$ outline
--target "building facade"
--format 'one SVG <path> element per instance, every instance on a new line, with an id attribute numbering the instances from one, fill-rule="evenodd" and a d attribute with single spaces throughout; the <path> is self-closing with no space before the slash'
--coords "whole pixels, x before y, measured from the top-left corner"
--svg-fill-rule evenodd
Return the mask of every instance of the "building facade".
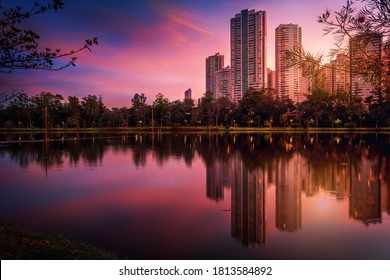
<path id="1" fill-rule="evenodd" d="M 185 100 L 192 99 L 192 91 L 190 87 L 189 89 L 184 92 L 184 98 Z"/>
<path id="2" fill-rule="evenodd" d="M 275 71 L 270 69 L 271 68 L 267 68 L 267 87 L 271 89 L 276 89 L 276 73 Z"/>
<path id="3" fill-rule="evenodd" d="M 330 94 L 334 95 L 339 94 L 350 94 L 350 72 L 349 59 L 348 55 L 344 54 L 337 54 L 336 59 L 332 60 L 328 63 L 322 66 L 319 77 L 317 82 L 321 84 L 319 85 L 324 89 Z"/>
<path id="4" fill-rule="evenodd" d="M 380 96 L 381 86 L 381 68 L 377 67 L 382 63 L 381 59 L 382 47 L 382 35 L 378 34 L 362 34 L 350 39 L 349 45 L 350 51 L 350 76 L 351 94 L 358 94 L 364 101 L 367 97 L 375 95 Z"/>
<path id="5" fill-rule="evenodd" d="M 267 87 L 266 48 L 266 11 L 244 10 L 231 19 L 231 66 L 232 70 L 233 98 L 236 103 L 245 95 L 249 88 L 254 88 L 259 89 Z"/>
<path id="6" fill-rule="evenodd" d="M 206 92 L 212 92 L 215 98 L 216 88 L 216 84 L 215 75 L 216 71 L 223 69 L 224 65 L 224 56 L 219 53 L 215 53 L 217 54 L 210 56 L 206 58 Z"/>
<path id="7" fill-rule="evenodd" d="M 337 54 L 336 59 L 332 61 L 333 69 L 333 84 L 332 93 L 334 94 L 343 92 L 344 93 L 349 93 L 350 91 L 350 74 L 349 59 L 348 55 L 344 54 Z"/>
<path id="8" fill-rule="evenodd" d="M 294 103 L 301 102 L 307 92 L 303 92 L 302 81 L 302 70 L 298 66 L 292 67 L 287 67 L 287 62 L 285 53 L 289 50 L 300 49 L 302 46 L 302 28 L 295 24 L 280 24 L 275 31 L 275 54 L 276 88 L 279 98 L 290 98 Z"/>
<path id="9" fill-rule="evenodd" d="M 216 88 L 215 94 L 215 98 L 227 97 L 232 98 L 232 94 L 233 90 L 231 75 L 232 73 L 231 68 L 228 66 L 224 68 L 215 72 Z"/>

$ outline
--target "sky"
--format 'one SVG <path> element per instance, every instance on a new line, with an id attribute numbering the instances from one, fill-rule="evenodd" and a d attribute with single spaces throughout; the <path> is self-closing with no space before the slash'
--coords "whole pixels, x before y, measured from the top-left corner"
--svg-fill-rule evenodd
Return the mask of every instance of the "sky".
<path id="1" fill-rule="evenodd" d="M 323 26 L 316 21 L 317 16 L 323 13 L 327 8 L 333 11 L 339 11 L 345 1 L 341 0 L 314 1 L 310 0 L 200 0 L 193 1 L 181 0 L 93 0 L 64 0 L 64 8 L 56 13 L 52 11 L 33 17 L 24 23 L 26 27 L 35 31 L 41 36 L 39 43 L 40 47 L 60 48 L 64 51 L 76 49 L 84 45 L 84 39 L 98 37 L 99 45 L 92 47 L 92 52 L 86 50 L 78 54 L 77 65 L 57 72 L 37 70 L 17 70 L 10 74 L 0 74 L 0 93 L 8 92 L 14 89 L 22 90 L 31 95 L 39 94 L 43 91 L 61 95 L 65 98 L 72 96 L 84 97 L 90 94 L 100 96 L 107 107 L 129 107 L 134 93 L 144 93 L 147 97 L 147 103 L 153 102 L 157 94 L 161 93 L 171 101 L 184 98 L 184 91 L 191 87 L 193 98 L 200 98 L 205 92 L 205 58 L 218 52 L 225 57 L 225 66 L 230 65 L 230 19 L 236 14 L 245 9 L 265 10 L 267 14 L 267 67 L 274 69 L 275 28 L 280 24 L 294 23 L 302 27 L 302 42 L 305 49 L 314 53 L 321 52 L 327 54 L 335 42 L 331 35 L 323 36 Z M 4 8 L 19 5 L 29 9 L 35 0 L 4 0 L 0 2 Z M 49 2 L 42 0 L 42 4 Z"/>

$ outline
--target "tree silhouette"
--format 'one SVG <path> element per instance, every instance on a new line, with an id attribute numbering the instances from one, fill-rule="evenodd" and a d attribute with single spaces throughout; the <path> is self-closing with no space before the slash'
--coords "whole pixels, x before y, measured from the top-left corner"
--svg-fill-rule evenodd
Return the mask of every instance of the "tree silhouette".
<path id="1" fill-rule="evenodd" d="M 87 39 L 82 47 L 74 50 L 66 51 L 65 52 L 58 48 L 54 49 L 48 48 L 40 49 L 38 43 L 40 38 L 39 34 L 34 31 L 20 27 L 25 20 L 37 15 L 50 11 L 56 12 L 60 9 L 62 9 L 64 4 L 62 0 L 54 0 L 49 4 L 45 5 L 35 2 L 29 10 L 24 9 L 19 6 L 2 11 L 3 9 L 0 4 L 1 15 L 0 16 L 0 72 L 5 73 L 11 73 L 17 69 L 36 69 L 57 71 L 70 66 L 75 66 L 77 58 L 75 54 L 86 49 L 91 51 L 90 47 L 98 44 L 97 38 Z M 60 64 L 54 64 L 59 58 L 71 57 L 67 62 Z"/>

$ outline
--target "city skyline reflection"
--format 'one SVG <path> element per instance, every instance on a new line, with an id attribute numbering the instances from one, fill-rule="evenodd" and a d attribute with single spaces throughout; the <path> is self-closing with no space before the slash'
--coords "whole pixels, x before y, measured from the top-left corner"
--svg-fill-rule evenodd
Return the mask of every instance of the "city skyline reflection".
<path id="1" fill-rule="evenodd" d="M 83 140 L 52 141 L 47 144 L 36 142 L 7 144 L 0 147 L 0 169 L 4 183 L 0 189 L 4 202 L 0 209 L 0 218 L 29 226 L 41 230 L 56 231 L 60 229 L 98 244 L 118 250 L 128 258 L 138 258 L 127 253 L 137 239 L 151 239 L 156 248 L 164 248 L 163 242 L 174 242 L 172 251 L 165 254 L 137 245 L 137 256 L 141 258 L 190 258 L 300 258 L 304 258 L 313 253 L 310 248 L 301 253 L 283 252 L 275 243 L 277 239 L 287 243 L 286 248 L 293 246 L 291 240 L 295 238 L 310 240 L 317 237 L 308 234 L 316 230 L 314 226 L 322 221 L 321 227 L 335 231 L 341 223 L 347 223 L 346 233 L 362 224 L 361 232 L 375 225 L 382 225 L 381 235 L 389 236 L 387 219 L 390 214 L 390 135 L 382 134 L 291 134 L 132 134 L 113 137 L 87 137 Z M 117 220 L 118 225 L 124 226 L 129 238 L 116 233 L 116 240 L 102 239 L 80 226 L 101 210 L 102 205 L 117 215 L 107 217 L 102 224 L 94 219 L 94 227 L 100 229 Z M 50 195 L 38 185 L 44 181 L 58 180 L 68 170 L 80 174 L 80 180 L 74 180 L 80 187 L 62 186 L 49 190 Z M 370 258 L 371 255 L 346 255 L 328 251 L 311 258 Z M 180 241 L 177 234 L 187 228 L 192 228 L 196 223 L 196 230 Z M 141 237 L 130 229 L 125 217 L 138 225 Z M 210 244 L 225 247 L 220 253 L 214 252 Z M 373 258 L 390 257 L 390 251 L 384 255 L 372 253 Z M 39 178 L 36 183 L 32 181 L 28 191 L 26 183 L 30 178 Z M 69 226 L 59 225 L 54 219 L 66 220 Z M 26 178 L 14 178 L 21 169 Z M 234 252 L 234 243 L 239 243 L 242 249 Z M 225 244 L 227 234 L 233 242 Z M 39 193 L 36 197 L 32 194 L 36 188 Z M 158 242 L 158 232 L 164 236 Z M 189 250 L 186 246 L 200 247 Z M 30 202 L 27 194 L 33 195 Z M 27 196 L 19 195 L 25 191 Z M 58 218 L 53 213 L 60 213 Z M 194 244 L 188 245 L 184 240 Z"/>

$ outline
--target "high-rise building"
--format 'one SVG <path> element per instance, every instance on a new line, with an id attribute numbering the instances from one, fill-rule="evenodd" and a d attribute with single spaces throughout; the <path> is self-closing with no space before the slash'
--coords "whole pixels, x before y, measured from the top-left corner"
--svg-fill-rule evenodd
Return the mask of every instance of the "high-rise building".
<path id="1" fill-rule="evenodd" d="M 318 78 L 318 83 L 321 83 L 322 88 L 326 90 L 329 94 L 332 94 L 333 92 L 334 76 L 333 78 L 334 68 L 334 62 L 332 61 L 329 63 L 325 63 L 327 64 L 323 65 L 320 71 L 320 74 Z"/>
<path id="2" fill-rule="evenodd" d="M 339 54 L 335 57 L 337 58 L 331 62 L 333 62 L 333 84 L 332 93 L 335 94 L 339 92 L 349 93 L 350 89 L 350 78 L 349 59 L 348 55 L 344 54 Z"/>
<path id="3" fill-rule="evenodd" d="M 190 87 L 189 89 L 185 91 L 184 95 L 184 99 L 187 100 L 188 99 L 192 99 L 192 91 Z"/>
<path id="4" fill-rule="evenodd" d="M 365 100 L 368 97 L 376 94 L 380 95 L 381 85 L 381 72 L 379 65 L 381 65 L 382 41 L 382 34 L 373 34 L 368 34 L 357 35 L 349 41 L 350 54 L 350 79 L 351 91 L 353 94 L 357 94 Z"/>
<path id="5" fill-rule="evenodd" d="M 231 68 L 228 66 L 224 68 L 215 72 L 216 89 L 215 94 L 215 98 L 227 97 L 232 98 L 232 94 L 233 90 L 232 84 L 231 73 L 232 73 Z"/>
<path id="6" fill-rule="evenodd" d="M 390 39 L 389 39 L 383 44 L 382 53 L 383 68 L 382 77 L 383 82 L 382 86 L 385 91 L 389 91 L 390 89 Z"/>
<path id="7" fill-rule="evenodd" d="M 286 52 L 290 50 L 299 49 L 302 47 L 302 28 L 295 24 L 280 24 L 275 31 L 275 49 L 276 83 L 278 95 L 282 98 L 284 97 L 289 98 L 295 102 L 302 102 L 305 92 L 303 92 L 302 83 L 302 70 L 297 66 L 291 67 L 287 67 Z"/>
<path id="8" fill-rule="evenodd" d="M 330 61 L 330 63 L 326 63 L 321 69 L 320 74 L 317 81 L 329 94 L 346 93 L 350 93 L 350 74 L 349 59 L 347 55 L 343 54 L 338 54 L 335 59 Z"/>
<path id="9" fill-rule="evenodd" d="M 215 72 L 224 68 L 224 56 L 219 54 L 220 53 L 216 53 L 215 55 L 207 57 L 206 60 L 206 92 L 211 92 L 213 93 L 215 98 L 216 89 Z"/>
<path id="10" fill-rule="evenodd" d="M 276 73 L 275 71 L 270 69 L 271 68 L 267 68 L 267 84 L 268 88 L 275 89 L 276 89 Z"/>
<path id="11" fill-rule="evenodd" d="M 231 19 L 231 61 L 233 88 L 234 88 L 233 97 L 234 101 L 239 101 L 251 87 L 256 89 L 260 89 L 266 87 L 267 79 L 266 56 L 266 11 L 244 10 Z"/>

